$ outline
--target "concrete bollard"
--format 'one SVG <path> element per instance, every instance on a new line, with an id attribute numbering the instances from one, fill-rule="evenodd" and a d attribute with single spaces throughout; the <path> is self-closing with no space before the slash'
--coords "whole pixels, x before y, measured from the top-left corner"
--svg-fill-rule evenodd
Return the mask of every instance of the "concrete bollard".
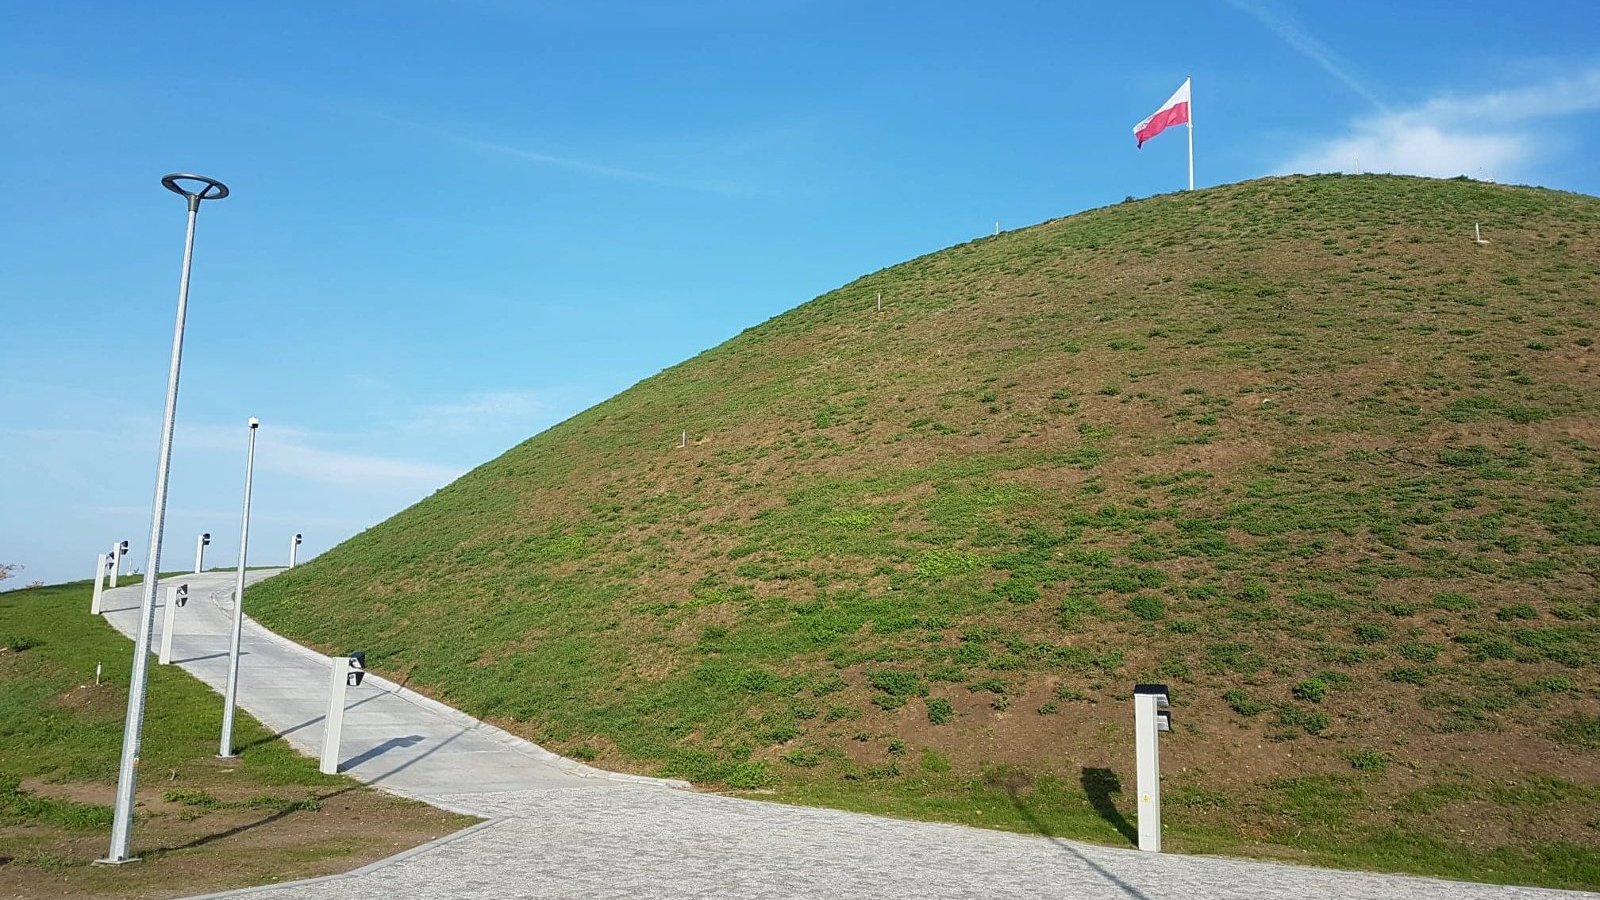
<path id="1" fill-rule="evenodd" d="M 1171 724 L 1167 686 L 1159 684 L 1140 684 L 1135 687 L 1134 700 L 1136 747 L 1138 847 L 1142 851 L 1159 852 L 1161 848 L 1159 745 L 1159 732 L 1170 731 Z"/>
<path id="2" fill-rule="evenodd" d="M 130 543 L 126 540 L 122 540 L 113 546 L 112 554 L 113 564 L 110 587 L 116 587 L 117 581 L 120 577 L 120 569 L 122 557 L 128 553 Z"/>
<path id="3" fill-rule="evenodd" d="M 91 614 L 98 615 L 102 614 L 103 596 L 106 578 L 110 570 L 110 562 L 106 554 L 98 554 L 96 564 L 96 571 L 91 606 Z"/>
<path id="4" fill-rule="evenodd" d="M 165 605 L 160 647 L 158 655 L 158 663 L 163 665 L 170 664 L 172 655 L 172 647 L 176 610 L 186 605 L 188 596 L 188 588 L 187 583 L 168 587 L 165 597 Z"/>
<path id="5" fill-rule="evenodd" d="M 343 657 L 330 657 L 330 695 L 319 767 L 323 774 L 338 774 L 339 753 L 346 700 L 347 688 L 360 685 L 364 677 L 365 652 L 357 651 Z"/>

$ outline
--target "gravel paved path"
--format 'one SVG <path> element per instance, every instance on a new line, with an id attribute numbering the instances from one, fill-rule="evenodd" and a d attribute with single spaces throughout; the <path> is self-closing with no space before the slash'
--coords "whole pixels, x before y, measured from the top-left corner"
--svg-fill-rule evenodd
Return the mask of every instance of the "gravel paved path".
<path id="1" fill-rule="evenodd" d="M 472 898 L 818 898 L 875 897 L 937 898 L 1060 897 L 1078 900 L 1167 900 L 1171 898 L 1302 898 L 1428 900 L 1588 897 L 1597 895 L 1345 872 L 1230 859 L 1156 854 L 949 825 L 908 822 L 836 811 L 793 807 L 673 789 L 659 780 L 612 776 L 567 760 L 370 675 L 368 685 L 349 691 L 342 768 L 365 782 L 490 820 L 482 825 L 348 875 L 216 895 L 276 900 L 338 896 L 426 900 Z M 320 750 L 328 661 L 246 620 L 240 686 L 240 704 L 299 748 L 314 754 Z M 191 598 L 175 629 L 175 661 L 219 690 L 224 677 L 232 575 L 214 574 L 174 579 L 191 584 Z M 136 628 L 137 586 L 108 592 L 108 619 L 127 635 Z"/>

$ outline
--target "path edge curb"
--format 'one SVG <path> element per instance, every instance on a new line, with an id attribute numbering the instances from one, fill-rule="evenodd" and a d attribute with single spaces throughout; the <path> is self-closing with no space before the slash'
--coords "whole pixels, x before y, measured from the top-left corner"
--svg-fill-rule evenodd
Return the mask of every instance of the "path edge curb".
<path id="1" fill-rule="evenodd" d="M 258 885 L 193 896 L 188 900 L 220 900 L 224 898 L 243 897 L 288 888 L 299 888 L 331 883 L 363 876 L 414 857 L 435 850 L 507 820 L 497 817 L 487 819 L 456 831 L 349 871 L 303 879 Z"/>

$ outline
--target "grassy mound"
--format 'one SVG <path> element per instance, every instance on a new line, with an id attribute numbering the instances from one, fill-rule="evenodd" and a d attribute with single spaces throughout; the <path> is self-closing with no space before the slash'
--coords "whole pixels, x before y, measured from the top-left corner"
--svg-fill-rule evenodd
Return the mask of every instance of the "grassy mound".
<path id="1" fill-rule="evenodd" d="M 403 513 L 250 593 L 251 611 L 275 629 L 328 648 L 367 647 L 373 666 L 580 759 L 813 802 L 1119 842 L 1132 809 L 1131 684 L 1156 679 L 1173 685 L 1179 730 L 1164 743 L 1170 847 L 1553 884 L 1599 886 L 1600 689 L 1600 393 L 1593 346 L 1600 305 L 1600 200 L 1540 190 L 1389 176 L 1274 179 L 1123 204 L 968 243 L 872 274 L 764 323 L 529 440 Z"/>

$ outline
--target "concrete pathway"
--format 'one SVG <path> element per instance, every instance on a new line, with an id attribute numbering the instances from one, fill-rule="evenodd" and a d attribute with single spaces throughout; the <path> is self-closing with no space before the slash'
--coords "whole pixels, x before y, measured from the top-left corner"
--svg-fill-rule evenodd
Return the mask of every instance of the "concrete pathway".
<path id="1" fill-rule="evenodd" d="M 672 789 L 670 782 L 604 773 L 558 756 L 369 674 L 366 684 L 349 692 L 341 768 L 360 780 L 443 807 L 486 817 L 487 823 L 347 875 L 215 895 L 277 900 L 354 896 L 452 900 L 464 898 L 807 898 L 876 897 L 937 898 L 1059 897 L 1086 900 L 1166 900 L 1170 898 L 1296 898 L 1456 900 L 1580 897 L 1595 895 L 1345 872 L 1230 859 L 1157 854 L 956 826 L 908 822 L 836 811 L 793 807 Z M 327 659 L 245 620 L 239 697 L 242 706 L 305 752 L 319 753 L 329 671 Z M 233 575 L 215 574 L 173 579 L 190 584 L 190 604 L 178 612 L 173 660 L 220 691 L 224 680 Z M 126 635 L 136 630 L 138 586 L 107 592 L 108 619 Z M 252 582 L 272 573 L 250 573 Z"/>

